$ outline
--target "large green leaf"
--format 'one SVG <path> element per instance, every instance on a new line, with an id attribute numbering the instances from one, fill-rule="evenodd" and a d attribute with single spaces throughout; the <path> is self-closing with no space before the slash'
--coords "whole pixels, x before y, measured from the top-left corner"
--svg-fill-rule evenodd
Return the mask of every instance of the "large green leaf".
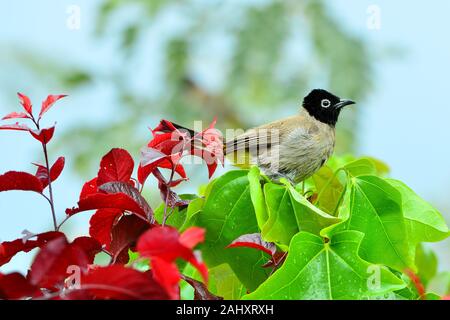
<path id="1" fill-rule="evenodd" d="M 250 192 L 251 198 L 255 212 L 258 225 L 261 230 L 268 218 L 268 216 L 265 202 L 264 195 L 261 184 L 261 176 L 259 168 L 255 166 L 253 166 L 248 173 L 248 177 L 250 185 Z"/>
<path id="2" fill-rule="evenodd" d="M 317 202 L 317 206 L 324 211 L 332 214 L 334 213 L 341 198 L 342 192 L 344 192 L 344 187 L 335 174 L 335 173 L 329 166 L 324 166 L 312 177 L 316 187 L 316 191 L 318 195 Z"/>
<path id="3" fill-rule="evenodd" d="M 404 283 L 387 269 L 376 265 L 372 265 L 358 256 L 358 250 L 364 234 L 356 231 L 343 231 L 333 235 L 329 242 L 325 242 L 321 237 L 305 232 L 301 232 L 292 239 L 287 259 L 281 268 L 277 271 L 254 292 L 244 297 L 246 299 L 365 299 L 386 294 L 404 287 Z"/>
<path id="4" fill-rule="evenodd" d="M 367 158 L 360 158 L 360 159 L 350 162 L 343 166 L 343 169 L 348 172 L 350 176 L 356 177 L 364 175 L 376 175 L 377 171 L 375 165 L 372 161 Z"/>
<path id="5" fill-rule="evenodd" d="M 322 229 L 331 225 L 338 223 L 341 219 L 333 216 L 332 216 L 321 210 L 312 204 L 302 195 L 288 182 L 284 180 L 284 183 L 289 192 L 289 198 L 292 203 L 292 205 L 299 229 L 300 231 L 304 231 L 312 233 L 318 235 Z"/>
<path id="6" fill-rule="evenodd" d="M 296 190 L 288 181 L 283 185 L 272 183 L 266 183 L 264 186 L 264 193 L 268 215 L 268 219 L 261 229 L 261 235 L 264 240 L 271 242 L 275 242 L 285 248 L 289 245 L 291 238 L 300 231 L 304 231 L 319 235 L 320 230 L 339 221 L 339 219 L 328 214 L 313 205 Z"/>
<path id="7" fill-rule="evenodd" d="M 268 270 L 261 267 L 267 261 L 267 257 L 256 250 L 245 248 L 226 248 L 231 242 L 240 236 L 246 234 L 259 232 L 254 210 L 250 196 L 248 174 L 247 170 L 236 170 L 227 173 L 216 180 L 207 195 L 204 206 L 202 211 L 196 215 L 196 225 L 203 227 L 207 230 L 205 243 L 202 246 L 203 257 L 205 261 L 210 268 L 226 263 L 230 266 L 240 280 L 249 290 L 253 290 L 262 282 L 267 278 Z"/>
<path id="8" fill-rule="evenodd" d="M 295 234 L 299 232 L 299 228 L 297 224 L 292 202 L 287 188 L 282 185 L 271 183 L 264 184 L 264 193 L 267 207 L 268 219 L 261 229 L 261 235 L 264 240 L 269 242 L 273 242 L 287 246 L 288 246 L 291 239 Z"/>
<path id="9" fill-rule="evenodd" d="M 348 229 L 359 231 L 365 234 L 364 238 L 361 245 L 361 256 L 370 262 L 383 264 L 401 271 L 408 267 L 409 268 L 415 269 L 413 251 L 416 246 L 409 241 L 405 220 L 402 211 L 402 203 L 401 194 L 392 186 L 381 178 L 374 176 L 358 176 L 350 179 L 351 186 L 350 207 L 350 216 L 346 224 Z"/>
<path id="10" fill-rule="evenodd" d="M 443 240 L 449 236 L 449 230 L 443 217 L 438 210 L 420 197 L 418 195 L 402 182 L 394 179 L 387 179 L 386 181 L 397 189 L 401 193 L 402 197 L 403 212 L 405 219 L 410 241 L 415 244 L 422 242 L 434 242 Z"/>
<path id="11" fill-rule="evenodd" d="M 222 297 L 227 300 L 238 300 L 246 294 L 246 290 L 245 286 L 241 283 L 232 270 L 227 264 L 223 264 L 210 269 L 209 270 L 210 283 L 209 287 L 211 292 L 218 296 Z"/>
<path id="12" fill-rule="evenodd" d="M 417 247 L 415 258 L 415 262 L 418 270 L 418 275 L 424 285 L 427 285 L 430 280 L 437 274 L 438 268 L 438 260 L 436 255 L 433 251 L 429 249 L 424 247 L 423 245 L 419 244 Z"/>

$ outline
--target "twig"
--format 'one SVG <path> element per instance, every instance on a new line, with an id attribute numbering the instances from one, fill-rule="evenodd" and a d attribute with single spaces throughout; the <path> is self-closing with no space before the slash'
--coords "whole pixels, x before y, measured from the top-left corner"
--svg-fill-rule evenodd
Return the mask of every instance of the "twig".
<path id="1" fill-rule="evenodd" d="M 49 202 L 51 210 L 53 222 L 54 227 L 55 231 L 58 231 L 58 227 L 56 217 L 53 194 L 52 186 L 50 172 L 50 168 L 48 156 L 48 152 L 47 147 L 45 142 L 42 142 L 43 151 L 45 159 L 45 163 L 47 171 L 47 175 L 49 191 L 49 197 L 43 195 Z M 32 114 L 31 119 L 35 125 L 37 130 L 40 130 L 40 123 L 39 125 L 40 120 L 39 118 L 37 122 Z"/>
<path id="2" fill-rule="evenodd" d="M 59 230 L 58 229 L 55 210 L 54 206 L 54 202 L 52 186 L 51 179 L 50 170 L 47 147 L 45 143 L 42 143 L 44 155 L 45 157 L 45 162 L 47 170 L 48 181 L 49 193 L 50 204 L 52 215 L 53 222 L 55 231 Z"/>

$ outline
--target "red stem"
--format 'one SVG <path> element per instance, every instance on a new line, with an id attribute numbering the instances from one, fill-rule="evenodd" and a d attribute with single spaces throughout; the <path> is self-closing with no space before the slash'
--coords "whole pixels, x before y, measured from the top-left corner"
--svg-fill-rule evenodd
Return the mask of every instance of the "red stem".
<path id="1" fill-rule="evenodd" d="M 54 202 L 52 186 L 51 178 L 50 173 L 50 168 L 49 164 L 47 147 L 45 143 L 42 143 L 45 159 L 46 169 L 47 167 L 48 182 L 49 192 L 50 204 L 52 215 L 53 222 L 55 231 L 57 231 L 58 227 L 56 219 L 56 215 L 54 206 Z"/>
<path id="2" fill-rule="evenodd" d="M 54 203 L 52 184 L 50 173 L 50 168 L 48 156 L 48 152 L 47 148 L 46 143 L 43 142 L 42 144 L 44 156 L 45 158 L 45 163 L 47 171 L 48 184 L 49 190 L 49 198 L 46 197 L 49 201 L 50 206 L 51 210 L 53 223 L 55 231 L 58 231 L 59 228 L 57 223 L 55 210 Z M 37 122 L 32 114 L 31 119 L 34 123 L 38 131 L 39 129 L 40 131 L 39 118 Z"/>

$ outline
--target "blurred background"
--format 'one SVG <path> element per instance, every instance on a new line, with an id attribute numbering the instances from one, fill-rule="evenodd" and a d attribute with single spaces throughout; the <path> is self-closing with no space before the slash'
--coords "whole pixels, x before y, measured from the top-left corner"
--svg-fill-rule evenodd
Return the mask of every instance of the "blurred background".
<path id="1" fill-rule="evenodd" d="M 55 106 L 45 119 L 47 125 L 57 121 L 56 135 L 50 146 L 51 159 L 64 154 L 67 162 L 66 170 L 54 186 L 59 220 L 63 218 L 65 208 L 75 206 L 83 182 L 96 175 L 101 156 L 114 147 L 127 148 L 138 162 L 139 150 L 151 137 L 147 127 L 154 127 L 162 117 L 189 126 L 197 119 L 209 123 L 217 115 L 219 128 L 244 128 L 296 113 L 303 98 L 312 88 L 321 87 L 358 102 L 355 107 L 346 109 L 339 124 L 337 152 L 377 157 L 390 165 L 393 177 L 404 181 L 419 194 L 439 208 L 450 223 L 450 167 L 447 162 L 450 155 L 449 99 L 450 43 L 448 37 L 450 2 L 443 0 L 429 2 L 345 0 L 326 1 L 314 0 L 127 0 L 68 0 L 12 1 L 0 0 L 0 114 L 21 110 L 15 92 L 20 91 L 30 96 L 37 109 L 47 94 L 70 94 Z M 46 201 L 34 193 L 10 192 L 0 194 L 0 241 L 18 239 L 24 229 L 37 233 L 51 229 L 51 216 Z M 31 163 L 42 161 L 39 145 L 25 133 L 1 131 L 0 136 L 0 172 L 11 170 L 35 171 Z M 75 216 L 63 229 L 73 236 L 88 233 L 89 212 Z M 450 270 L 450 240 L 428 245 L 439 254 L 441 270 Z M 0 271 L 26 270 L 33 254 L 20 254 Z M 190 166 L 193 187 L 207 182 L 207 169 Z M 158 191 L 150 185 L 145 192 L 154 204 L 158 204 Z M 184 186 L 178 192 L 196 191 Z"/>

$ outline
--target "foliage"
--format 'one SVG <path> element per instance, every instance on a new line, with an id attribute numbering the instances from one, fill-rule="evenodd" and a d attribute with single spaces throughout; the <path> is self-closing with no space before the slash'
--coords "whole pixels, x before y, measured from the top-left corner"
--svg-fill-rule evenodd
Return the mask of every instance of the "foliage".
<path id="1" fill-rule="evenodd" d="M 194 156 L 204 159 L 210 178 L 223 160 L 222 136 L 214 127 L 215 120 L 207 129 L 193 134 L 175 128 L 170 121 L 162 120 L 152 132 L 153 138 L 142 150 L 136 178 L 132 177 L 136 163 L 125 149 L 113 149 L 102 158 L 97 176 L 86 182 L 82 188 L 77 206 L 66 210 L 67 218 L 57 224 L 52 189 L 64 167 L 64 158 L 60 157 L 50 166 L 47 148 L 55 127 L 40 129 L 39 119 L 61 96 L 50 96 L 43 103 L 39 117 L 35 119 L 29 98 L 19 94 L 25 112 L 8 114 L 4 119 L 18 118 L 31 121 L 37 129 L 19 123 L 1 125 L 0 129 L 27 131 L 43 146 L 45 165 L 39 165 L 36 174 L 10 171 L 0 176 L 0 191 L 19 190 L 36 192 L 49 202 L 54 222 L 54 230 L 38 234 L 25 233 L 24 238 L 0 243 L 0 265 L 6 264 L 18 253 L 40 248 L 26 277 L 18 273 L 0 274 L 0 299 L 7 299 L 224 299 L 437 299 L 448 297 L 450 284 L 448 273 L 437 274 L 437 259 L 421 243 L 444 240 L 450 233 L 440 213 L 401 182 L 387 177 L 388 167 L 374 158 L 334 157 L 310 179 L 296 186 L 285 180 L 271 181 L 255 167 L 248 170 L 233 170 L 213 180 L 196 195 L 178 195 L 173 189 L 188 179 L 181 159 Z M 92 210 L 89 235 L 69 241 L 60 230 L 62 224 L 76 214 Z M 163 204 L 154 210 L 142 195 L 143 186 L 150 177 L 157 180 Z M 94 265 L 94 259 L 100 252 L 110 257 L 107 266 Z"/>

